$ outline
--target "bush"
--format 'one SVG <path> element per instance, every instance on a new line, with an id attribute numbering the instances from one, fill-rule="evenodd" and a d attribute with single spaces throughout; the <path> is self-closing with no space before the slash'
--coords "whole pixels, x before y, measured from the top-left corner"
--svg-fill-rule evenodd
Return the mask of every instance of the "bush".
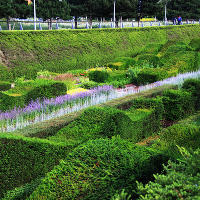
<path id="1" fill-rule="evenodd" d="M 0 64 L 0 80 L 4 81 L 8 81 L 13 80 L 13 78 L 12 74 L 8 68 L 9 67 L 3 66 Z"/>
<path id="2" fill-rule="evenodd" d="M 95 200 L 104 199 L 110 199 L 115 194 L 116 190 L 120 190 L 124 187 L 128 192 L 135 188 L 135 180 L 146 181 L 151 177 L 153 172 L 160 171 L 161 167 L 161 163 L 167 159 L 157 152 L 149 150 L 143 147 L 135 146 L 133 144 L 119 138 L 114 138 L 112 139 L 101 139 L 91 140 L 86 143 L 79 146 L 63 161 L 49 173 L 38 187 L 29 198 L 30 200 L 43 198 L 46 199 L 55 199 L 62 198 L 67 200 L 70 199 L 91 199 Z"/>
<path id="3" fill-rule="evenodd" d="M 184 147 L 189 148 L 197 149 L 199 147 L 200 143 L 199 139 L 200 130 L 199 126 L 192 124 L 175 124 L 163 130 L 160 133 L 160 138 L 155 143 L 153 146 L 154 148 L 159 149 L 166 153 L 167 154 L 172 158 L 176 157 L 180 157 L 178 150 L 176 146 L 177 145 Z"/>
<path id="4" fill-rule="evenodd" d="M 61 82 L 49 82 L 35 87 L 31 90 L 27 92 L 26 97 L 26 101 L 24 102 L 28 103 L 33 100 L 35 100 L 39 98 L 41 99 L 44 98 L 51 98 L 63 95 L 65 95 L 67 91 L 67 88 L 65 84 Z"/>
<path id="5" fill-rule="evenodd" d="M 10 89 L 11 87 L 11 83 L 3 81 L 0 81 L 0 91 L 5 91 Z"/>
<path id="6" fill-rule="evenodd" d="M 28 183 L 20 187 L 13 189 L 14 190 L 9 190 L 1 200 L 26 200 L 33 192 L 41 182 L 41 179 L 37 179 L 32 181 L 30 182 L 32 183 Z"/>
<path id="7" fill-rule="evenodd" d="M 164 118 L 168 120 L 174 121 L 179 120 L 188 115 L 194 112 L 194 103 L 195 101 L 191 94 L 189 92 L 181 90 L 167 90 L 163 92 L 163 95 L 162 99 L 164 107 Z"/>
<path id="8" fill-rule="evenodd" d="M 141 183 L 137 183 L 138 187 L 138 194 L 141 196 L 137 199 L 143 200 L 164 199 L 179 199 L 194 200 L 198 200 L 200 196 L 200 191 L 199 187 L 200 183 L 200 148 L 194 152 L 192 151 L 190 152 L 184 149 L 181 149 L 182 157 L 178 162 L 173 162 L 169 161 L 168 165 L 164 166 L 165 174 L 160 174 L 154 175 L 156 181 L 152 182 L 147 183 L 149 184 L 144 185 Z"/>
<path id="9" fill-rule="evenodd" d="M 121 135 L 121 137 L 127 138 L 131 138 L 133 125 L 131 120 L 124 112 L 114 108 L 106 107 L 102 108 L 94 107 L 93 108 L 89 108 L 85 110 L 83 114 L 74 121 L 64 128 L 59 131 L 54 137 L 51 137 L 51 140 L 60 141 L 69 141 L 77 143 L 81 143 L 90 139 L 95 139 L 99 137 L 111 137 L 115 135 Z"/>
<path id="10" fill-rule="evenodd" d="M 1 154 L 0 163 L 0 178 L 1 182 L 0 193 L 1 198 L 6 191 L 11 190 L 24 184 L 28 183 L 37 178 L 42 177 L 54 167 L 58 163 L 60 159 L 63 159 L 74 146 L 70 144 L 63 145 L 54 143 L 46 140 L 30 138 L 26 138 L 21 136 L 16 136 L 0 133 L 0 156 Z"/>
<path id="11" fill-rule="evenodd" d="M 67 90 L 66 85 L 63 83 L 50 80 L 41 80 L 43 79 L 37 80 L 37 79 L 34 81 L 30 80 L 30 81 L 17 80 L 16 87 L 4 92 L 0 92 L 0 98 L 1 96 L 0 102 L 1 102 L 0 106 L 0 110 L 9 110 L 14 108 L 15 107 L 25 107 L 23 106 L 29 103 L 33 100 L 45 98 L 51 98 L 62 95 L 65 95 Z"/>
<path id="12" fill-rule="evenodd" d="M 100 82 L 103 83 L 101 82 L 106 82 L 107 79 L 108 81 L 109 76 L 108 72 L 104 71 L 90 71 L 89 74 L 89 80 L 91 81 Z"/>
<path id="13" fill-rule="evenodd" d="M 187 79 L 189 80 L 185 80 L 182 86 L 182 90 L 183 89 L 186 91 L 191 93 L 195 102 L 195 107 L 196 109 L 200 109 L 200 80 L 194 79 Z"/>
<path id="14" fill-rule="evenodd" d="M 158 56 L 151 54 L 143 54 L 139 56 L 138 55 L 138 59 L 137 64 L 142 65 L 147 63 L 153 65 L 155 67 L 160 66 L 161 62 L 160 64 L 160 60 Z"/>
<path id="15" fill-rule="evenodd" d="M 92 81 L 87 81 L 89 82 L 85 82 L 81 84 L 81 87 L 85 89 L 89 89 L 94 88 L 99 86 L 99 83 Z"/>
<path id="16" fill-rule="evenodd" d="M 197 39 L 192 39 L 189 44 L 193 49 L 193 50 L 198 51 L 200 51 L 200 39 L 199 38 Z"/>
<path id="17" fill-rule="evenodd" d="M 133 58 L 129 57 L 117 57 L 119 58 L 115 58 L 114 63 L 118 63 L 121 62 L 122 64 L 122 66 L 121 64 L 117 70 L 125 70 L 132 66 L 134 66 L 136 62 Z M 112 69 L 112 65 L 111 63 L 111 67 Z"/>
<path id="18" fill-rule="evenodd" d="M 142 69 L 137 75 L 137 77 L 135 81 L 135 82 L 132 83 L 139 85 L 143 85 L 156 82 L 157 81 L 164 79 L 168 77 L 168 73 L 163 69 L 159 68 L 154 69 L 152 68 L 145 68 L 147 69 Z"/>

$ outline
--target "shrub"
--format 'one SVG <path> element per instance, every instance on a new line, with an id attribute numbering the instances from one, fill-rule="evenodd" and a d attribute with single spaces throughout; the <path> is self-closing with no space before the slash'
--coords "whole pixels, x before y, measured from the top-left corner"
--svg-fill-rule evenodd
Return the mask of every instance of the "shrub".
<path id="1" fill-rule="evenodd" d="M 37 178 L 42 177 L 54 167 L 58 163 L 60 159 L 63 159 L 74 146 L 69 143 L 65 145 L 58 144 L 45 140 L 32 138 L 28 138 L 20 136 L 16 136 L 0 133 L 0 153 L 1 157 L 0 162 L 0 178 L 1 182 L 0 193 L 1 198 L 6 191 L 11 190 L 24 184 L 28 183 Z"/>
<path id="2" fill-rule="evenodd" d="M 108 72 L 104 71 L 90 71 L 89 74 L 89 79 L 90 81 L 101 82 L 106 82 L 106 81 L 109 77 L 109 76 Z"/>
<path id="3" fill-rule="evenodd" d="M 160 133 L 160 137 L 153 145 L 154 148 L 162 150 L 164 152 L 172 158 L 176 158 L 181 156 L 180 155 L 176 146 L 177 145 L 184 147 L 189 148 L 197 149 L 199 147 L 200 143 L 199 139 L 200 129 L 199 127 L 193 124 L 175 124 L 163 130 Z"/>
<path id="4" fill-rule="evenodd" d="M 0 81 L 0 91 L 5 91 L 10 89 L 11 87 L 11 83 L 4 81 Z"/>
<path id="5" fill-rule="evenodd" d="M 169 120 L 174 121 L 181 119 L 186 116 L 194 112 L 194 100 L 192 96 L 189 92 L 181 90 L 167 90 L 163 92 L 163 96 L 162 99 L 164 107 L 164 115 L 165 119 Z"/>
<path id="6" fill-rule="evenodd" d="M 40 183 L 41 181 L 41 179 L 38 179 L 31 181 L 31 183 L 28 183 L 20 187 L 16 188 L 12 190 L 9 190 L 1 200 L 25 200 L 30 196 Z"/>
<path id="7" fill-rule="evenodd" d="M 186 91 L 191 93 L 195 102 L 195 107 L 196 109 L 200 109 L 200 80 L 194 79 L 187 79 L 189 80 L 185 80 L 182 86 L 182 90 L 183 89 Z"/>
<path id="8" fill-rule="evenodd" d="M 151 177 L 153 172 L 159 171 L 161 168 L 161 163 L 167 159 L 157 152 L 149 150 L 143 147 L 135 146 L 133 144 L 119 138 L 114 138 L 112 139 L 101 139 L 91 140 L 86 143 L 79 146 L 63 161 L 49 173 L 38 187 L 29 198 L 30 200 L 35 199 L 56 199 L 60 198 L 69 199 L 91 199 L 95 200 L 104 199 L 110 199 L 115 194 L 116 190 L 120 190 L 124 187 L 128 192 L 135 188 L 135 180 L 145 181 Z"/>
<path id="9" fill-rule="evenodd" d="M 81 87 L 85 89 L 89 89 L 94 88 L 99 86 L 99 83 L 98 83 L 94 81 L 87 81 L 89 82 L 85 82 L 81 84 Z"/>
<path id="10" fill-rule="evenodd" d="M 44 98 L 52 98 L 58 96 L 65 95 L 67 91 L 67 88 L 65 84 L 61 82 L 48 82 L 50 83 L 45 83 L 35 87 L 31 90 L 27 92 L 26 97 L 26 103 L 28 103 L 32 100 L 35 100 L 39 98 L 41 99 Z"/>
<path id="11" fill-rule="evenodd" d="M 64 128 L 59 131 L 54 137 L 51 137 L 51 140 L 62 141 L 64 140 L 69 141 L 67 140 L 73 141 L 79 143 L 81 143 L 90 139 L 94 139 L 98 137 L 111 137 L 115 135 L 121 135 L 121 137 L 127 138 L 131 138 L 133 125 L 131 120 L 124 112 L 114 108 L 106 107 L 102 108 L 94 107 L 93 108 L 89 108 L 85 110 L 83 114 L 74 121 Z"/>
<path id="12" fill-rule="evenodd" d="M 0 64 L 0 80 L 4 81 L 8 81 L 13 80 L 13 76 L 9 69 L 7 68 L 9 67 L 3 66 Z"/>
<path id="13" fill-rule="evenodd" d="M 160 64 L 160 60 L 158 56 L 151 54 L 141 54 L 143 55 L 139 55 L 138 58 L 137 64 L 142 65 L 146 63 L 152 64 L 154 67 L 160 66 L 161 62 Z"/>
<path id="14" fill-rule="evenodd" d="M 132 83 L 139 85 L 143 85 L 156 82 L 157 81 L 164 79 L 168 77 L 168 73 L 163 69 L 159 68 L 153 69 L 155 68 L 145 68 L 147 69 L 142 69 L 137 75 L 137 77 L 135 81 L 135 82 Z"/>
<path id="15" fill-rule="evenodd" d="M 146 54 L 155 54 L 153 53 L 157 54 L 161 49 L 163 45 L 164 44 L 154 43 L 149 43 L 151 44 L 147 44 L 143 50 L 142 52 Z"/>
<path id="16" fill-rule="evenodd" d="M 200 39 L 199 38 L 197 39 L 192 39 L 189 44 L 193 49 L 193 50 L 198 51 L 200 51 Z"/>
<path id="17" fill-rule="evenodd" d="M 199 199 L 200 193 L 199 187 L 200 183 L 200 149 L 196 150 L 195 152 L 191 151 L 191 152 L 181 148 L 182 158 L 177 162 L 173 162 L 169 161 L 168 165 L 164 166 L 165 174 L 160 174 L 154 175 L 156 181 L 147 183 L 146 185 L 137 182 L 138 188 L 138 194 L 141 196 L 137 199 L 143 200 L 164 199 L 178 199 L 195 200 Z"/>
<path id="18" fill-rule="evenodd" d="M 112 64 L 110 64 L 111 68 L 112 68 L 116 69 L 114 64 L 115 63 L 122 63 L 122 64 L 117 66 L 119 66 L 117 69 L 117 70 L 125 70 L 132 66 L 134 66 L 136 62 L 133 58 L 129 57 L 118 57 L 117 59 L 116 57 L 112 66 Z"/>

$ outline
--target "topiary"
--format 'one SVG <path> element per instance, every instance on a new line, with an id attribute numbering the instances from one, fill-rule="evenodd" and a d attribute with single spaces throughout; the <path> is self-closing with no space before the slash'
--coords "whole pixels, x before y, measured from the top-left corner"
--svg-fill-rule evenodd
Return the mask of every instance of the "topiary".
<path id="1" fill-rule="evenodd" d="M 89 80 L 91 81 L 100 82 L 103 83 L 101 82 L 106 82 L 106 81 L 109 77 L 109 76 L 108 72 L 104 71 L 100 71 L 96 70 L 98 71 L 90 71 L 89 74 Z"/>
<path id="2" fill-rule="evenodd" d="M 136 146 L 129 142 L 121 139 L 117 137 L 118 138 L 106 139 L 101 139 L 91 140 L 86 143 L 79 146 L 71 153 L 42 180 L 42 182 L 29 198 L 29 200 L 38 199 L 64 199 L 68 200 L 75 199 L 91 199 L 95 200 L 104 199 L 106 200 L 111 198 L 115 193 L 123 188 L 129 192 L 135 189 L 136 184 L 135 183 L 136 180 L 145 181 L 150 179 L 153 172 L 158 172 L 161 168 L 161 163 L 165 162 L 167 157 L 162 157 L 160 153 L 148 149 L 144 147 Z"/>

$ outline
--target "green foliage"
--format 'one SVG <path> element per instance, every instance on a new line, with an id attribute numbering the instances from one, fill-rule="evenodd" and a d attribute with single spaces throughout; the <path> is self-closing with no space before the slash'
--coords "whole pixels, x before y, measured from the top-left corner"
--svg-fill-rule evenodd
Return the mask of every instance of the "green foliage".
<path id="1" fill-rule="evenodd" d="M 185 80 L 182 86 L 182 89 L 186 90 L 186 91 L 191 93 L 195 102 L 195 108 L 199 110 L 200 108 L 200 80 L 196 79 L 187 79 L 189 80 Z"/>
<path id="2" fill-rule="evenodd" d="M 189 92 L 181 90 L 167 90 L 163 92 L 163 94 L 162 99 L 164 107 L 164 117 L 165 119 L 174 121 L 179 120 L 188 115 L 194 112 L 194 102 L 195 102 L 192 96 Z"/>
<path id="3" fill-rule="evenodd" d="M 7 191 L 11 190 L 24 184 L 28 183 L 37 178 L 43 177 L 46 173 L 50 171 L 57 163 L 58 165 L 59 160 L 64 158 L 67 154 L 73 147 L 72 143 L 64 146 L 65 145 L 58 144 L 44 140 L 11 135 L 0 133 L 0 153 L 1 157 L 0 162 L 0 180 L 1 178 L 0 197 Z"/>
<path id="4" fill-rule="evenodd" d="M 160 136 L 158 140 L 153 145 L 154 148 L 159 149 L 166 153 L 167 154 L 172 158 L 180 157 L 180 155 L 176 146 L 177 145 L 182 146 L 187 148 L 191 148 L 195 149 L 199 147 L 200 143 L 199 138 L 200 130 L 199 126 L 192 124 L 186 124 L 180 123 L 182 124 L 176 124 L 164 129 L 160 132 Z"/>
<path id="5" fill-rule="evenodd" d="M 1 42 L 0 45 L 4 51 L 9 63 L 9 70 L 8 79 L 4 78 L 4 80 L 14 79 L 25 75 L 26 79 L 31 79 L 35 78 L 38 71 L 45 70 L 53 72 L 63 73 L 69 70 L 78 69 L 85 69 L 94 66 L 98 63 L 102 66 L 113 61 L 114 58 L 135 55 L 139 54 L 143 48 L 149 44 L 158 44 L 156 43 L 164 44 L 169 40 L 176 38 L 176 41 L 181 41 L 188 43 L 193 38 L 199 38 L 199 25 L 191 25 L 189 26 L 159 27 L 132 28 L 118 29 L 104 29 L 82 30 L 64 30 L 42 31 L 18 31 L 10 32 L 4 31 L 0 33 Z M 48 35 L 48 41 L 46 38 Z"/>
<path id="6" fill-rule="evenodd" d="M 192 50 L 199 51 L 200 51 L 200 39 L 199 38 L 197 39 L 192 39 L 190 43 L 188 44 L 194 49 Z"/>
<path id="7" fill-rule="evenodd" d="M 129 57 L 117 57 L 119 58 L 115 58 L 113 62 L 113 63 L 108 64 L 108 68 L 109 67 L 113 69 L 120 70 L 125 70 L 132 66 L 134 66 L 136 62 L 133 58 Z"/>
<path id="8" fill-rule="evenodd" d="M 1 66 L 1 62 L 0 64 L 0 80 L 5 81 L 12 80 L 13 74 L 12 76 L 11 70 L 7 69 L 9 68 L 5 66 Z"/>
<path id="9" fill-rule="evenodd" d="M 161 65 L 159 57 L 155 55 L 151 54 L 144 54 L 140 55 L 136 58 L 138 59 L 137 64 L 142 65 L 147 63 L 151 64 L 155 67 L 159 66 Z"/>
<path id="10" fill-rule="evenodd" d="M 41 181 L 41 179 L 38 179 L 31 181 L 31 183 L 28 183 L 20 187 L 8 191 L 1 200 L 25 200 L 30 196 L 40 183 Z"/>
<path id="11" fill-rule="evenodd" d="M 11 87 L 11 83 L 4 81 L 0 81 L 0 91 L 5 91 L 10 89 Z"/>
<path id="12" fill-rule="evenodd" d="M 39 98 L 52 98 L 58 96 L 65 95 L 67 91 L 67 88 L 65 84 L 61 82 L 44 82 L 44 84 L 39 85 L 35 87 L 31 90 L 27 92 L 26 97 L 26 101 L 24 102 L 28 103 L 32 100 L 35 100 Z"/>
<path id="13" fill-rule="evenodd" d="M 76 143 L 81 143 L 90 139 L 94 139 L 100 137 L 111 137 L 115 135 L 119 135 L 124 138 L 130 138 L 131 140 L 133 124 L 131 120 L 124 112 L 114 108 L 108 107 L 103 108 L 93 107 L 94 108 L 89 108 L 84 111 L 78 118 L 64 128 L 59 131 L 55 136 L 50 138 L 51 140 L 60 141 L 72 141 Z"/>
<path id="14" fill-rule="evenodd" d="M 94 81 L 100 83 L 106 82 L 106 79 L 107 81 L 109 77 L 109 73 L 105 71 L 101 71 L 95 70 L 97 71 L 90 71 L 89 74 L 89 79 L 90 81 Z"/>
<path id="15" fill-rule="evenodd" d="M 135 180 L 145 181 L 152 176 L 152 173 L 161 170 L 161 164 L 166 158 L 161 156 L 158 152 L 149 150 L 143 147 L 136 146 L 125 140 L 118 138 L 114 138 L 112 139 L 101 139 L 91 140 L 79 146 L 63 161 L 50 172 L 42 181 L 42 182 L 29 198 L 30 200 L 35 199 L 54 199 L 63 198 L 67 200 L 70 199 L 91 199 L 95 200 L 104 199 L 110 199 L 115 194 L 116 190 L 120 190 L 123 188 L 129 191 L 135 188 Z"/>
<path id="16" fill-rule="evenodd" d="M 87 81 L 89 82 L 85 82 L 81 84 L 81 87 L 85 89 L 89 89 L 94 88 L 100 85 L 98 84 L 100 83 L 98 83 L 94 81 Z"/>
<path id="17" fill-rule="evenodd" d="M 0 98 L 1 96 L 0 102 L 1 102 L 0 106 L 0 110 L 7 110 L 11 109 L 15 107 L 25 107 L 23 106 L 29 103 L 33 100 L 45 98 L 50 98 L 66 94 L 67 89 L 65 84 L 61 82 L 57 82 L 52 80 L 36 79 L 34 82 L 33 80 L 27 81 L 24 80 L 24 77 L 20 78 L 18 78 L 15 83 L 16 85 L 15 87 L 10 89 L 10 90 L 4 92 L 0 92 Z"/>
<path id="18" fill-rule="evenodd" d="M 141 196 L 137 199 L 143 200 L 166 199 L 172 200 L 173 199 L 198 200 L 200 195 L 200 149 L 191 152 L 186 150 L 182 148 L 180 148 L 182 155 L 182 159 L 177 162 L 173 162 L 169 161 L 168 165 L 164 166 L 165 174 L 160 174 L 154 175 L 156 181 L 147 183 L 146 185 L 137 182 L 138 188 L 138 194 Z"/>
<path id="19" fill-rule="evenodd" d="M 132 81 L 136 81 L 132 83 L 139 85 L 143 85 L 156 82 L 157 81 L 164 79 L 168 77 L 168 73 L 164 69 L 160 68 L 147 68 L 140 70 L 138 74 L 137 75 L 137 79 Z"/>

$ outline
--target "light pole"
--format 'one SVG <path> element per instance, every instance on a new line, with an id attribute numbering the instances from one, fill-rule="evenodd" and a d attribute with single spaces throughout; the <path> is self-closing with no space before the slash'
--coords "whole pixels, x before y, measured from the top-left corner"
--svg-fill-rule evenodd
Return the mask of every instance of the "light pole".
<path id="1" fill-rule="evenodd" d="M 34 30 L 36 30 L 36 7 L 35 0 L 34 1 Z"/>
<path id="2" fill-rule="evenodd" d="M 116 0 L 114 0 L 114 7 L 113 20 L 114 23 L 113 26 L 115 29 L 115 22 L 116 20 L 115 13 L 116 15 L 115 11 L 116 13 L 115 8 L 116 4 Z"/>

